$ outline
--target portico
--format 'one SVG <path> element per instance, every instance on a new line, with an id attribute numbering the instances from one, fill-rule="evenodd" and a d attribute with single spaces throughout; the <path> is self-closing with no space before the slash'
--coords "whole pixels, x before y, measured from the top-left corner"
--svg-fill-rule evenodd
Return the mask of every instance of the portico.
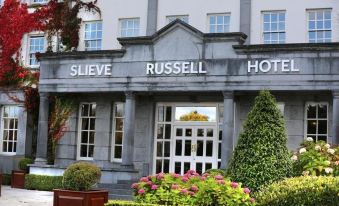
<path id="1" fill-rule="evenodd" d="M 45 157 L 46 133 L 46 114 L 49 110 L 44 101 L 45 95 L 62 94 L 77 99 L 80 108 L 74 113 L 69 121 L 69 129 L 58 144 L 55 168 L 63 169 L 73 162 L 81 160 L 92 161 L 101 167 L 104 172 L 102 182 L 114 183 L 119 180 L 130 180 L 145 175 L 160 172 L 172 172 L 183 173 L 190 168 L 202 172 L 211 168 L 226 168 L 247 114 L 255 96 L 259 90 L 268 89 L 276 96 L 279 108 L 284 116 L 288 133 L 288 148 L 294 149 L 308 136 L 333 143 L 338 143 L 339 113 L 338 83 L 339 75 L 339 45 L 334 43 L 322 44 L 321 48 L 311 44 L 287 44 L 273 48 L 269 45 L 242 45 L 246 36 L 242 33 L 205 34 L 178 19 L 151 36 L 118 39 L 123 46 L 121 50 L 43 54 L 41 58 L 41 70 L 40 91 L 43 96 L 40 106 L 40 113 L 37 163 L 42 163 Z"/>

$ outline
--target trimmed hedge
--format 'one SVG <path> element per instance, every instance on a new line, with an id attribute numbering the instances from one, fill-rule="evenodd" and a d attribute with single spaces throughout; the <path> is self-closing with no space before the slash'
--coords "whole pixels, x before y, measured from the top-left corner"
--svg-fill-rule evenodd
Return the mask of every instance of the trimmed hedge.
<path id="1" fill-rule="evenodd" d="M 11 174 L 2 174 L 2 185 L 11 185 Z"/>
<path id="2" fill-rule="evenodd" d="M 160 206 L 162 205 L 155 204 L 139 203 L 133 202 L 133 201 L 117 200 L 110 200 L 109 202 L 104 205 L 107 206 Z"/>
<path id="3" fill-rule="evenodd" d="M 277 182 L 262 188 L 255 196 L 257 201 L 260 206 L 274 206 L 311 205 L 318 206 L 322 205 L 331 206 L 338 206 L 339 200 L 339 177 L 329 177 L 321 176 L 317 177 L 313 176 L 300 176 L 302 177 L 290 178 Z"/>
<path id="4" fill-rule="evenodd" d="M 59 189 L 63 188 L 62 185 L 62 181 L 63 177 L 61 176 L 51 176 L 37 175 L 27 174 L 25 177 L 25 189 L 32 190 L 51 191 L 54 189 Z"/>

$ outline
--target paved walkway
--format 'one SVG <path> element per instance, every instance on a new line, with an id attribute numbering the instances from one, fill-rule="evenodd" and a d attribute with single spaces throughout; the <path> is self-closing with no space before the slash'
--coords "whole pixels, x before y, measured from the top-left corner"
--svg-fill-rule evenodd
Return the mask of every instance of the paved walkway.
<path id="1" fill-rule="evenodd" d="M 0 206 L 52 206 L 53 204 L 53 193 L 51 192 L 36 191 L 17 189 L 13 189 L 8 186 L 2 186 L 2 193 L 0 199 Z"/>

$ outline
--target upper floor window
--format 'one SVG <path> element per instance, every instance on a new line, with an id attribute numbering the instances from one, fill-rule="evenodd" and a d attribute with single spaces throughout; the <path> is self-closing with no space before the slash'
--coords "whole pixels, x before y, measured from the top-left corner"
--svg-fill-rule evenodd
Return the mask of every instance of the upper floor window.
<path id="1" fill-rule="evenodd" d="M 96 21 L 94 22 L 86 22 L 85 25 L 85 49 L 86 51 L 101 50 L 102 46 L 102 22 L 100 21 Z"/>
<path id="2" fill-rule="evenodd" d="M 229 32 L 230 28 L 230 14 L 211 14 L 208 16 L 209 20 L 209 32 L 212 33 L 220 33 Z"/>
<path id="3" fill-rule="evenodd" d="M 187 15 L 176 15 L 172 16 L 168 16 L 166 17 L 167 21 L 167 23 L 171 23 L 173 21 L 177 19 L 179 19 L 185 22 L 185 23 L 189 23 L 189 16 Z"/>
<path id="4" fill-rule="evenodd" d="M 45 46 L 45 37 L 43 36 L 31 36 L 29 42 L 29 65 L 34 67 L 39 66 L 39 62 L 38 62 L 36 57 L 36 53 L 43 52 L 44 52 Z"/>
<path id="5" fill-rule="evenodd" d="M 132 37 L 139 36 L 140 24 L 140 19 L 138 18 L 131 18 L 129 19 L 120 19 L 120 33 L 121 37 Z"/>
<path id="6" fill-rule="evenodd" d="M 328 131 L 328 103 L 307 103 L 306 106 L 306 115 L 305 113 L 306 119 L 306 137 L 312 137 L 315 141 L 324 140 L 322 141 L 327 141 Z"/>
<path id="7" fill-rule="evenodd" d="M 48 0 L 31 0 L 31 3 L 34 4 L 43 4 L 48 3 Z"/>
<path id="8" fill-rule="evenodd" d="M 123 134 L 124 126 L 124 108 L 125 104 L 123 103 L 116 103 L 114 104 L 113 117 L 113 126 L 114 132 L 113 130 L 112 153 L 112 157 L 114 161 L 121 161 L 122 155 L 123 144 L 123 140 L 124 132 Z"/>
<path id="9" fill-rule="evenodd" d="M 94 103 L 84 103 L 80 105 L 79 123 L 78 140 L 78 159 L 91 160 L 93 159 L 94 153 L 94 144 L 95 134 L 96 112 L 96 104 Z"/>
<path id="10" fill-rule="evenodd" d="M 2 127 L 1 136 L 1 143 L 0 147 L 2 153 L 16 153 L 18 134 L 18 125 L 19 107 L 17 106 L 4 106 L 2 109 L 2 114 L 1 129 Z"/>
<path id="11" fill-rule="evenodd" d="M 323 10 L 312 10 L 308 11 L 308 38 L 310 43 L 318 43 L 331 42 L 332 40 L 332 17 L 331 10 L 327 9 Z"/>
<path id="12" fill-rule="evenodd" d="M 272 11 L 268 12 L 264 12 L 263 15 L 263 42 L 266 44 L 278 44 L 285 43 L 285 35 L 286 37 L 285 28 L 285 12 L 283 11 Z"/>

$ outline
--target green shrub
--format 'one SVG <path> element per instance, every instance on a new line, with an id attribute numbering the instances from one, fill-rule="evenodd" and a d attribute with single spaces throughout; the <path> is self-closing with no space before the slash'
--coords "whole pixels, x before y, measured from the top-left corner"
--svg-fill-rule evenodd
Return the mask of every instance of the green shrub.
<path id="1" fill-rule="evenodd" d="M 244 206 L 255 205 L 254 199 L 250 197 L 250 190 L 247 188 L 242 188 L 240 183 L 232 182 L 221 175 L 212 176 L 207 173 L 201 176 L 190 169 L 183 177 L 178 174 L 168 174 L 160 173 L 156 175 L 141 178 L 139 182 L 132 185 L 136 202 L 146 204 L 175 205 L 196 206 L 196 205 L 203 206 L 240 206 L 238 205 Z"/>
<path id="2" fill-rule="evenodd" d="M 291 178 L 278 182 L 272 184 L 266 187 L 265 187 L 256 194 L 258 205 L 265 206 L 303 206 L 301 205 L 308 206 L 338 206 L 339 200 L 339 177 L 327 177 L 305 176 L 300 177 Z"/>
<path id="3" fill-rule="evenodd" d="M 109 202 L 104 205 L 107 206 L 160 206 L 162 205 L 154 204 L 149 204 L 137 203 L 132 201 L 116 200 L 110 200 Z"/>
<path id="4" fill-rule="evenodd" d="M 51 176 L 37 175 L 27 174 L 25 177 L 25 189 L 34 190 L 47 191 L 51 191 L 54 189 L 59 189 L 63 188 L 62 185 L 62 176 Z"/>
<path id="5" fill-rule="evenodd" d="M 18 165 L 19 169 L 27 172 L 29 171 L 29 167 L 28 164 L 32 164 L 34 163 L 33 159 L 29 158 L 24 158 L 20 160 Z"/>
<path id="6" fill-rule="evenodd" d="M 11 185 L 11 174 L 2 174 L 2 185 Z"/>
<path id="7" fill-rule="evenodd" d="M 213 176 L 219 175 L 226 176 L 227 176 L 227 174 L 226 170 L 220 169 L 210 169 L 206 171 L 205 172 L 204 174 L 206 174 L 206 173 L 210 175 Z"/>
<path id="8" fill-rule="evenodd" d="M 275 98 L 267 91 L 261 91 L 258 97 L 256 97 L 254 106 L 248 115 L 247 119 L 244 124 L 244 128 L 240 136 L 239 140 L 232 157 L 228 170 L 228 174 L 232 180 L 242 183 L 255 191 L 258 190 L 261 185 L 268 184 L 282 179 L 290 175 L 290 171 L 292 170 L 292 162 L 290 158 L 290 155 L 286 146 L 287 142 L 287 138 L 284 120 L 281 113 L 276 104 Z"/>
<path id="9" fill-rule="evenodd" d="M 297 153 L 296 151 L 291 158 L 294 162 L 293 167 L 294 172 L 294 176 L 307 175 L 320 176 L 318 175 L 331 176 L 339 176 L 339 147 L 332 146 L 323 141 L 314 142 L 313 138 L 308 137 L 305 142 L 301 144 L 301 147 Z"/>
<path id="10" fill-rule="evenodd" d="M 77 191 L 87 191 L 91 189 L 95 184 L 99 182 L 101 175 L 101 170 L 94 164 L 84 162 L 81 162 L 70 165 L 65 171 L 63 177 L 63 185 L 65 189 Z"/>

